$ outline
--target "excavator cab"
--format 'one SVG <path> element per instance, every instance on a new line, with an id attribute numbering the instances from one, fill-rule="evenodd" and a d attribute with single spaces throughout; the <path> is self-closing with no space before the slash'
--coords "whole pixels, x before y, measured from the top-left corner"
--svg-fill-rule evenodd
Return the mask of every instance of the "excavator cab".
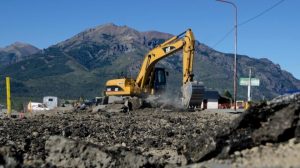
<path id="1" fill-rule="evenodd" d="M 154 71 L 154 87 L 153 87 L 155 91 L 155 94 L 160 94 L 164 92 L 165 92 L 166 86 L 166 79 L 167 73 L 164 68 L 160 68 L 156 67 Z"/>

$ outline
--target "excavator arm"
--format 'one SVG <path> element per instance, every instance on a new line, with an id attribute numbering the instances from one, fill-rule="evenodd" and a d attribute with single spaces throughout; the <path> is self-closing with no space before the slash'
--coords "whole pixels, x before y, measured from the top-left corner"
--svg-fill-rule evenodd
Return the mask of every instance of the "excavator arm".
<path id="1" fill-rule="evenodd" d="M 161 44 L 147 53 L 144 60 L 139 73 L 136 79 L 136 84 L 137 84 L 139 88 L 145 88 L 147 84 L 148 84 L 150 79 L 149 78 L 150 74 L 158 61 L 171 55 L 176 52 L 180 50 L 183 50 L 183 84 L 187 83 L 189 81 L 193 81 L 193 76 L 192 72 L 193 70 L 194 48 L 194 36 L 191 30 L 189 28 L 188 30 L 184 32 L 179 35 L 172 38 Z M 186 35 L 183 37 L 181 36 Z"/>
<path id="2" fill-rule="evenodd" d="M 153 71 L 156 63 L 160 60 L 167 57 L 176 52 L 183 49 L 183 58 L 182 71 L 183 75 L 182 82 L 182 102 L 185 107 L 197 107 L 201 106 L 201 103 L 203 99 L 204 93 L 204 87 L 201 82 L 193 81 L 193 66 L 195 47 L 195 39 L 192 31 L 189 29 L 183 33 L 170 39 L 153 49 L 146 55 L 144 60 L 140 71 L 137 77 L 136 82 L 137 87 L 141 89 L 143 93 L 144 92 L 149 92 L 152 86 L 151 85 L 151 74 Z"/>

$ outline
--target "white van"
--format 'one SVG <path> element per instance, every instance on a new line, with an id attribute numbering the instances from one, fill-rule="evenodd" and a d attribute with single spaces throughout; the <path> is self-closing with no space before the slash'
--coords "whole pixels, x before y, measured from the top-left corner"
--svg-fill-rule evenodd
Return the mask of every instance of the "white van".
<path id="1" fill-rule="evenodd" d="M 49 110 L 45 104 L 36 102 L 29 102 L 28 105 L 27 109 L 29 112 L 32 111 L 45 111 Z"/>

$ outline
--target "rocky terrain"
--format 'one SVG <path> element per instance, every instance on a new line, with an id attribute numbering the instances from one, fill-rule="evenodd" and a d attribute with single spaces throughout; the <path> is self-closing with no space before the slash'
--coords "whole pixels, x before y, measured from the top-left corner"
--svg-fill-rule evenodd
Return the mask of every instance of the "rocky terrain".
<path id="1" fill-rule="evenodd" d="M 0 120 L 0 165 L 15 167 L 137 167 L 176 167 L 180 166 L 197 167 L 300 167 L 299 150 L 300 123 L 299 119 L 300 109 L 300 94 L 278 97 L 269 102 L 255 105 L 244 113 L 234 113 L 198 111 L 192 112 L 169 110 L 158 108 L 148 108 L 127 112 L 110 111 L 94 107 L 64 111 L 60 110 L 48 113 L 33 115 L 23 119 L 14 119 L 4 118 Z"/>

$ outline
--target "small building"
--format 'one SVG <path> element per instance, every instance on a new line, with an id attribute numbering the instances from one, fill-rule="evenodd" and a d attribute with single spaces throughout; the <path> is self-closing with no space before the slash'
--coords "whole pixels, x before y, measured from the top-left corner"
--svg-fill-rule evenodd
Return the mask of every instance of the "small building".
<path id="1" fill-rule="evenodd" d="M 227 97 L 223 96 L 220 95 L 218 91 L 205 91 L 204 96 L 203 102 L 201 106 L 203 110 L 204 109 L 225 109 L 230 108 L 231 104 L 231 99 Z"/>
<path id="2" fill-rule="evenodd" d="M 217 92 L 219 91 L 205 91 L 204 96 L 203 102 L 202 104 L 202 108 L 205 109 L 218 109 L 219 105 L 218 101 L 220 97 L 219 93 Z"/>
<path id="3" fill-rule="evenodd" d="M 43 98 L 43 104 L 45 104 L 47 108 L 52 109 L 56 108 L 57 106 L 58 108 L 58 98 L 53 96 L 47 96 Z"/>

